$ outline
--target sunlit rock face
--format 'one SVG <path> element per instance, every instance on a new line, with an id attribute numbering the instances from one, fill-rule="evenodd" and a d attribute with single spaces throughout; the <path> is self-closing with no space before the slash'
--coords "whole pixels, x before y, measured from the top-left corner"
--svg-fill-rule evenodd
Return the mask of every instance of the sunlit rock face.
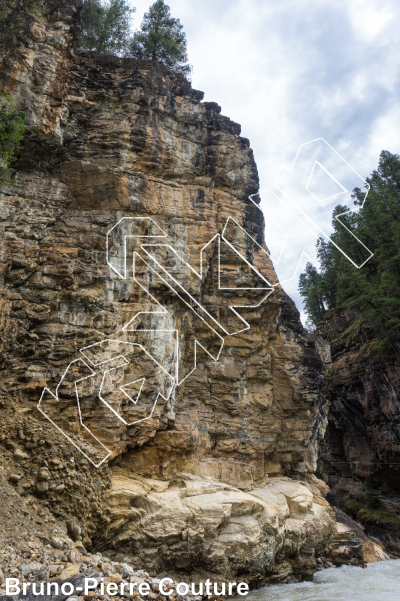
<path id="1" fill-rule="evenodd" d="M 9 404 L 54 435 L 59 450 L 81 456 L 74 443 L 95 466 L 87 467 L 91 480 L 106 472 L 112 486 L 88 505 L 81 490 L 54 493 L 51 483 L 39 490 L 46 502 L 80 518 L 93 539 L 120 557 L 135 555 L 140 565 L 154 574 L 173 567 L 182 573 L 204 575 L 209 569 L 222 580 L 238 574 L 252 582 L 309 576 L 318 565 L 317 556 L 328 557 L 336 520 L 323 497 L 323 485 L 312 481 L 323 410 L 318 404 L 321 360 L 303 331 L 293 302 L 279 289 L 264 239 L 263 216 L 257 205 L 258 173 L 248 140 L 240 136 L 240 126 L 222 115 L 217 104 L 208 102 L 180 75 L 148 62 L 71 51 L 79 1 L 61 4 L 49 20 L 41 19 L 16 64 L 3 64 L 1 85 L 27 113 L 27 132 L 16 164 L 15 183 L 6 190 L 1 208 L 1 310 L 2 380 Z M 336 561 L 363 561 L 358 548 Z"/>

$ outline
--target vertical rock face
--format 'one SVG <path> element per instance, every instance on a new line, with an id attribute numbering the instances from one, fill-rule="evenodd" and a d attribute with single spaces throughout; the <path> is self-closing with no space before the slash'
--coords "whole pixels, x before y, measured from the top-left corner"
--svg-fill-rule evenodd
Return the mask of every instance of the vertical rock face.
<path id="1" fill-rule="evenodd" d="M 264 248 L 262 211 L 248 197 L 258 191 L 258 174 L 249 142 L 240 136 L 240 126 L 221 115 L 216 103 L 201 103 L 202 93 L 192 89 L 186 80 L 162 67 L 145 62 L 84 54 L 69 56 L 66 41 L 71 37 L 65 22 L 55 30 L 66 39 L 53 40 L 54 24 L 47 24 L 22 61 L 3 77 L 3 89 L 11 92 L 18 105 L 28 109 L 27 135 L 17 164 L 16 183 L 4 196 L 2 215 L 2 278 L 9 335 L 4 338 L 6 361 L 12 362 L 14 374 L 12 386 L 22 402 L 33 403 L 46 384 L 52 391 L 70 362 L 77 358 L 79 349 L 120 333 L 124 341 L 136 340 L 139 333 L 121 330 L 140 310 L 156 304 L 138 284 L 145 286 L 146 260 L 150 268 L 148 290 L 159 296 L 156 300 L 170 311 L 163 321 L 179 331 L 179 381 L 195 370 L 172 394 L 167 412 L 160 402 L 157 416 L 133 430 L 113 423 L 115 443 L 126 437 L 136 444 L 149 441 L 147 454 L 139 448 L 141 469 L 146 472 L 146 460 L 160 475 L 176 468 L 162 459 L 167 451 L 186 469 L 198 463 L 210 475 L 221 476 L 221 465 L 231 458 L 230 480 L 247 487 L 271 473 L 312 471 L 314 458 L 309 441 L 317 412 L 319 359 L 302 333 L 294 303 L 276 290 L 255 309 L 244 309 L 242 321 L 230 311 L 229 304 L 250 306 L 266 297 L 277 280 Z M 137 281 L 133 280 L 132 253 L 138 250 L 137 236 L 142 242 L 163 243 L 149 253 L 140 247 L 141 257 L 136 260 Z M 170 342 L 152 316 L 148 322 L 161 331 L 157 339 L 158 358 L 166 363 L 169 355 L 161 350 Z M 169 286 L 173 278 L 180 278 L 180 285 L 198 304 L 192 313 L 183 292 L 178 296 Z M 119 277 L 125 236 L 133 236 L 126 249 L 126 277 Z M 194 359 L 193 336 L 205 341 Z M 43 86 L 32 83 L 41 62 Z M 203 320 L 200 301 L 214 320 Z M 221 350 L 217 361 L 206 354 Z M 225 233 L 224 239 L 219 241 L 220 253 L 215 235 Z M 107 242 L 109 246 L 109 267 L 106 260 Z M 251 268 L 254 264 L 265 281 Z M 134 451 L 130 461 L 137 465 Z M 202 331 L 196 320 L 205 323 Z"/>
<path id="2" fill-rule="evenodd" d="M 400 520 L 396 520 L 400 515 L 400 427 L 399 364 L 396 356 L 383 355 L 376 350 L 378 341 L 374 341 L 369 330 L 354 313 L 346 312 L 332 316 L 319 329 L 319 345 L 326 351 L 321 353 L 325 366 L 325 388 L 330 406 L 326 431 L 320 450 L 320 462 L 324 480 L 330 486 L 335 503 L 344 508 L 349 501 L 364 503 L 365 482 L 379 493 L 381 508 L 389 513 L 386 518 L 393 518 L 387 523 L 371 516 L 366 516 L 366 531 L 384 541 L 389 551 L 398 557 L 400 551 Z"/>
<path id="3" fill-rule="evenodd" d="M 324 497 L 324 485 L 314 477 L 318 426 L 320 361 L 313 345 L 304 334 L 294 304 L 277 288 L 270 292 L 277 279 L 266 252 L 261 211 L 250 197 L 258 192 L 258 174 L 248 140 L 240 136 L 240 126 L 221 114 L 218 104 L 201 101 L 203 96 L 179 75 L 149 62 L 70 51 L 79 2 L 60 4 L 50 21 L 38 22 L 17 64 L 3 66 L 1 85 L 28 114 L 27 130 L 16 167 L 15 182 L 3 195 L 1 213 L 1 306 L 2 384 L 6 402 L 56 440 L 56 447 L 79 458 L 78 447 L 99 469 L 88 467 L 94 481 L 102 473 L 103 485 L 112 482 L 105 495 L 91 489 L 90 507 L 64 465 L 67 486 L 55 488 L 50 476 L 35 488 L 49 506 L 79 517 L 98 545 L 115 550 L 116 557 L 131 556 L 154 574 L 173 569 L 199 577 L 212 574 L 225 580 L 243 573 L 251 583 L 308 576 L 330 555 L 338 564 L 344 559 L 328 548 L 334 533 L 334 517 Z M 31 450 L 32 472 L 42 456 L 34 444 Z M 354 561 L 363 560 L 357 548 Z M 11 425 L 14 414 L 5 412 Z"/>

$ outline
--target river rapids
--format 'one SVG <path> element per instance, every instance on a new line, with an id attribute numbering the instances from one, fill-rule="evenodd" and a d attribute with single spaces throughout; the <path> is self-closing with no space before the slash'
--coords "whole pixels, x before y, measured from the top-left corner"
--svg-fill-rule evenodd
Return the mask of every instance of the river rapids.
<path id="1" fill-rule="evenodd" d="M 369 564 L 366 569 L 348 566 L 327 569 L 316 573 L 312 582 L 308 582 L 274 585 L 267 586 L 257 591 L 250 592 L 246 597 L 246 601 L 400 601 L 400 560 L 391 560 Z"/>

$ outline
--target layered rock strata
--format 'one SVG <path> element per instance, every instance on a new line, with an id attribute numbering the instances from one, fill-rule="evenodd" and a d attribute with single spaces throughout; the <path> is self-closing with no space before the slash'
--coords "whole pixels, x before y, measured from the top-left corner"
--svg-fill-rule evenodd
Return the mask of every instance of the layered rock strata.
<path id="1" fill-rule="evenodd" d="M 335 518 L 311 474 L 315 468 L 321 410 L 319 390 L 321 363 L 313 343 L 303 332 L 295 306 L 279 289 L 263 237 L 263 215 L 250 196 L 258 192 L 258 174 L 248 140 L 240 136 L 240 126 L 221 114 L 220 106 L 209 102 L 180 75 L 148 62 L 71 51 L 79 6 L 79 1 L 60 3 L 50 19 L 38 19 L 17 63 L 2 66 L 1 85 L 27 113 L 27 129 L 16 166 L 15 183 L 3 193 L 1 212 L 1 322 L 4 461 L 17 491 L 35 495 L 61 519 L 78 516 L 87 542 L 132 559 L 153 574 L 172 569 L 197 578 L 211 571 L 219 579 L 240 577 L 254 584 L 306 576 L 328 561 L 363 561 L 361 547 L 335 556 Z"/>
<path id="2" fill-rule="evenodd" d="M 370 330 L 354 312 L 336 311 L 318 328 L 318 341 L 325 367 L 325 393 L 329 404 L 328 423 L 320 451 L 320 474 L 331 489 L 331 501 L 344 509 L 350 500 L 364 503 L 366 486 L 375 490 L 378 505 L 388 514 L 374 520 L 372 516 L 366 516 L 365 527 L 367 533 L 383 541 L 388 551 L 397 557 L 400 553 L 400 437 L 399 361 L 395 353 L 389 354 L 378 352 L 380 341 L 372 337 Z"/>

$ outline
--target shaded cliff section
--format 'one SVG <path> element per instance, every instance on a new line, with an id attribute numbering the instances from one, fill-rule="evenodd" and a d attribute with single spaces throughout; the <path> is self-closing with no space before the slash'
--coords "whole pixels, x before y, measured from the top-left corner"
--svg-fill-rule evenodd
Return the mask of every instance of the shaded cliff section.
<path id="1" fill-rule="evenodd" d="M 317 341 L 324 364 L 324 392 L 329 405 L 328 420 L 324 438 L 320 448 L 318 473 L 330 487 L 329 499 L 332 503 L 352 514 L 364 524 L 366 533 L 381 540 L 389 553 L 396 557 L 400 555 L 400 360 L 396 353 L 381 352 L 381 340 L 374 339 L 369 328 L 356 313 L 344 310 L 337 310 L 328 312 L 326 319 L 317 327 Z"/>

